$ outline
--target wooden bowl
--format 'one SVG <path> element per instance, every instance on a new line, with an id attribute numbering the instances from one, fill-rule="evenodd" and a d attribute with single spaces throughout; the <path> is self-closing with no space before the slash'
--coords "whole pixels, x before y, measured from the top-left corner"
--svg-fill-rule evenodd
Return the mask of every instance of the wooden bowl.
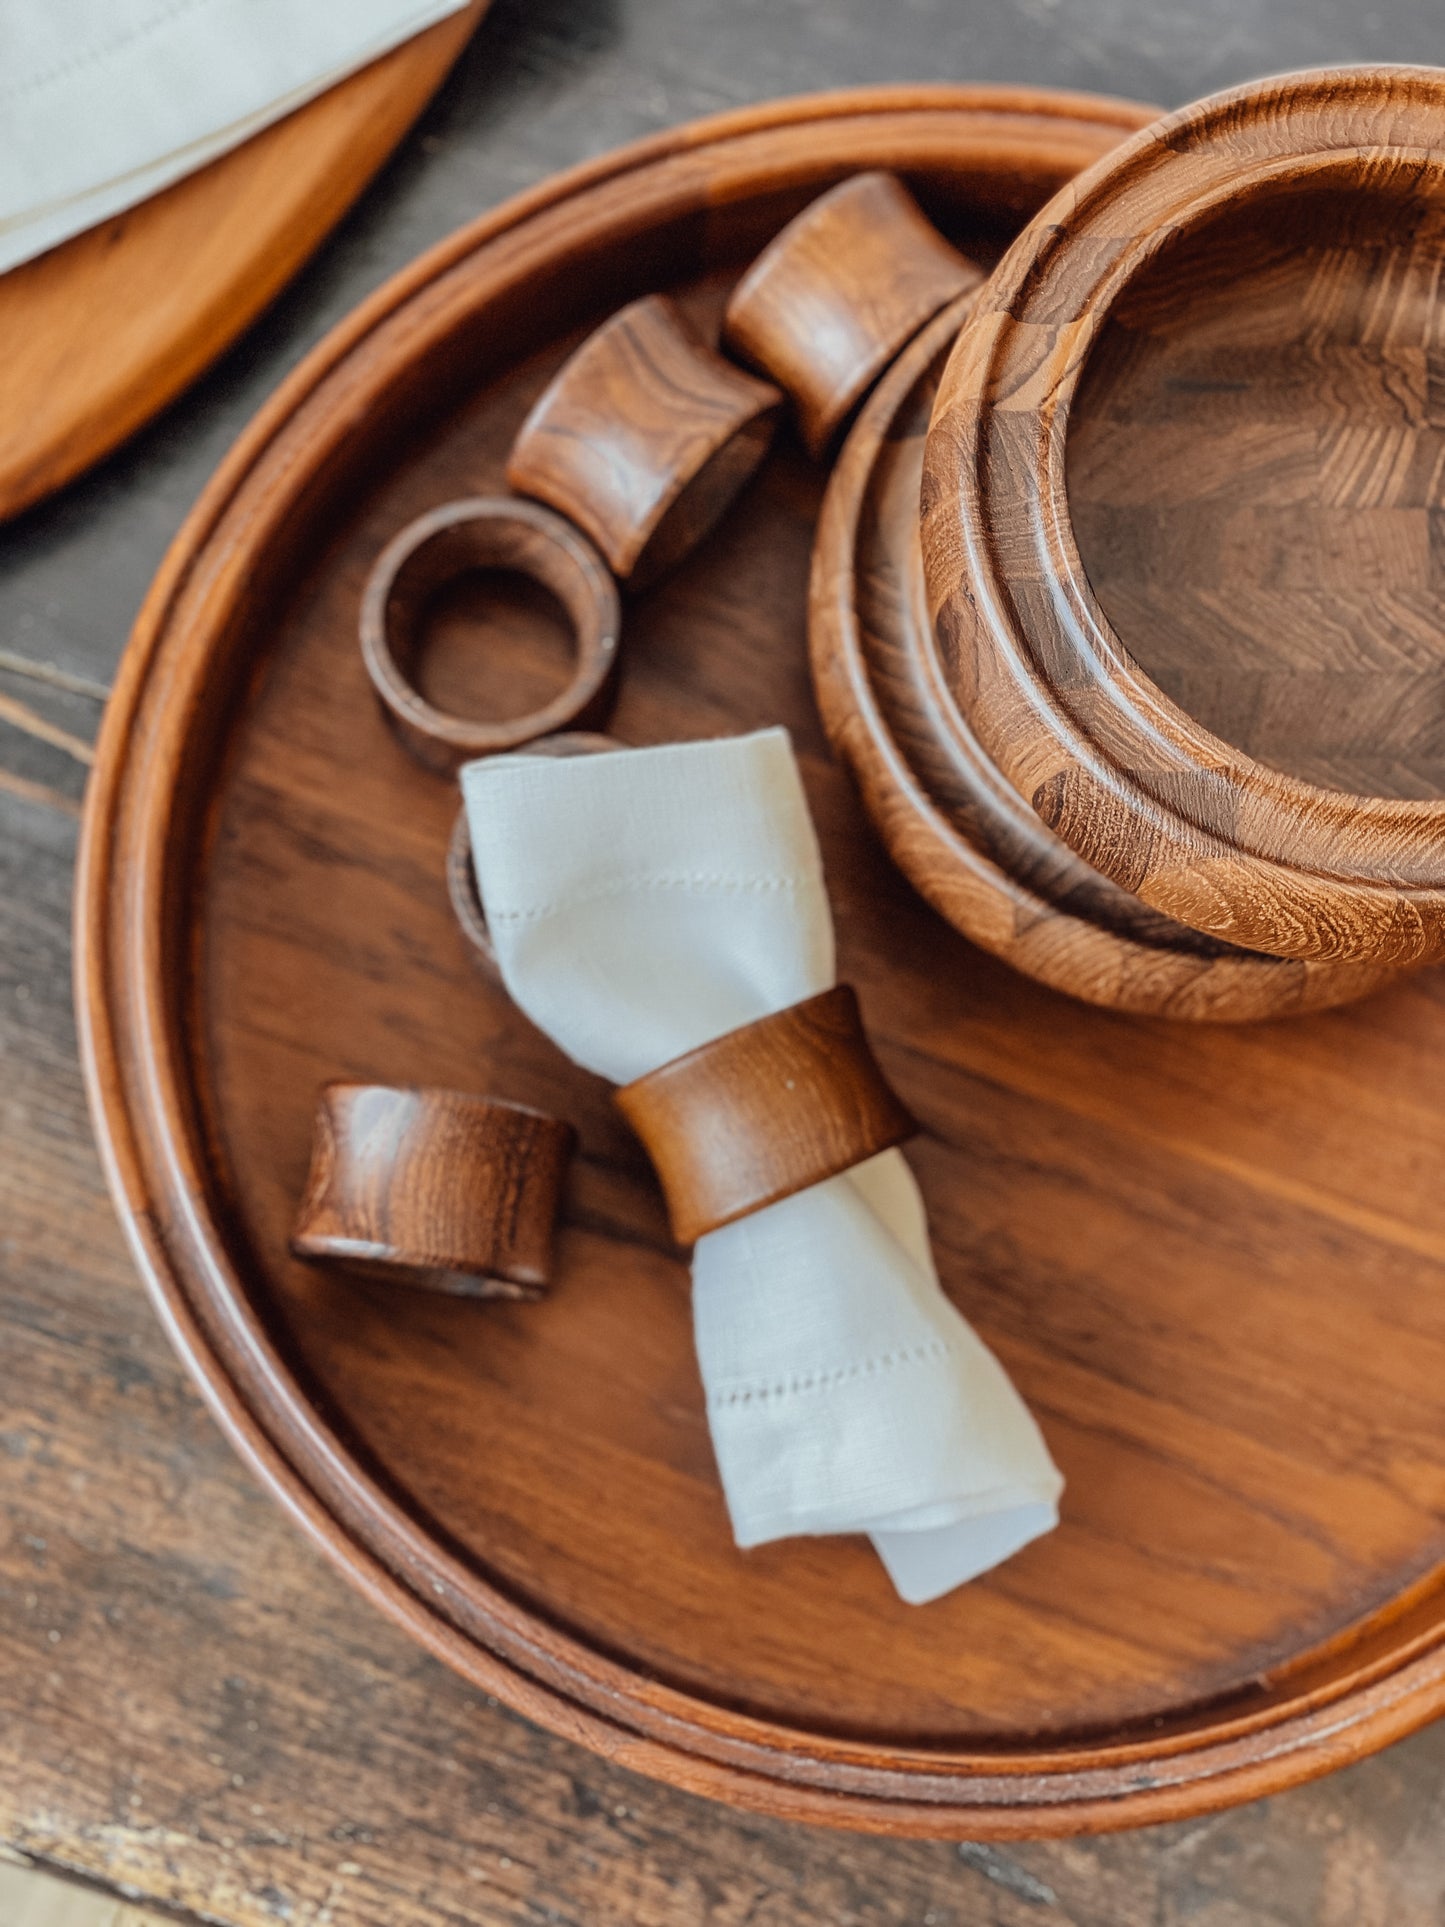
<path id="1" fill-rule="evenodd" d="M 1445 71 L 1378 68 L 1301 75 L 1245 87 L 1186 109 L 1140 135 L 1036 217 L 982 295 L 945 371 L 926 455 L 924 545 L 930 597 L 956 696 L 992 760 L 1043 821 L 1091 865 L 1169 916 L 1244 946 L 1282 956 L 1406 965 L 1445 954 L 1445 601 L 1436 534 L 1445 500 L 1445 425 L 1435 375 L 1445 323 L 1438 291 L 1445 250 Z"/>
<path id="2" fill-rule="evenodd" d="M 927 428 L 944 363 L 973 302 L 968 296 L 942 313 L 907 348 L 869 398 L 833 470 L 817 528 L 809 603 L 810 658 L 819 709 L 833 749 L 854 774 L 864 806 L 895 862 L 925 898 L 969 939 L 1055 989 L 1116 1010 L 1196 1021 L 1254 1021 L 1328 1007 L 1375 990 L 1393 974 L 1388 966 L 1282 958 L 1244 950 L 1164 916 L 1087 864 L 1036 815 L 994 766 L 949 691 L 929 620 L 919 539 L 919 499 Z"/>
<path id="3" fill-rule="evenodd" d="M 0 522 L 16 515 L 91 467 L 166 406 L 249 326 L 314 252 L 408 131 L 457 59 L 491 0 L 468 0 L 468 4 L 342 80 L 194 173 L 0 276 Z"/>
<path id="4" fill-rule="evenodd" d="M 100 1141 L 125 1228 L 167 1328 L 237 1447 L 352 1582 L 476 1687 L 629 1767 L 780 1815 L 957 1839 L 1078 1831 L 1176 1817 L 1275 1789 L 1396 1737 L 1445 1708 L 1445 1192 L 1445 997 L 1422 973 L 1358 1006 L 1281 1025 L 1225 1028 L 1126 1018 L 1057 996 L 959 939 L 886 860 L 814 716 L 805 657 L 807 570 L 824 476 L 784 437 L 722 526 L 630 611 L 617 733 L 638 744 L 786 722 L 794 733 L 836 910 L 840 974 L 859 988 L 880 1062 L 923 1128 L 906 1153 L 926 1194 L 942 1281 L 1017 1379 L 1069 1481 L 1061 1527 L 997 1572 L 924 1609 L 903 1606 L 861 1538 L 733 1548 L 708 1441 L 685 1283 L 654 1182 L 604 1087 L 567 1064 L 474 967 L 443 881 L 454 788 L 410 759 L 379 713 L 355 643 L 367 569 L 396 528 L 438 502 L 495 488 L 518 423 L 570 348 L 612 308 L 659 290 L 711 326 L 735 277 L 806 199 L 856 167 L 896 168 L 957 246 L 984 256 L 1143 112 L 1069 97 L 925 88 L 750 109 L 601 160 L 489 215 L 382 291 L 308 358 L 228 457 L 163 565 L 128 651 L 93 775 L 78 883 L 78 1012 Z M 579 1126 L 550 1294 L 540 1305 L 476 1304 L 342 1280 L 290 1259 L 285 1245 L 307 1172 L 314 1088 L 329 1078 L 450 1085 L 465 1079 Z M 506 664 L 514 707 L 535 707 L 566 661 L 560 633 L 490 636 L 478 675 Z"/>

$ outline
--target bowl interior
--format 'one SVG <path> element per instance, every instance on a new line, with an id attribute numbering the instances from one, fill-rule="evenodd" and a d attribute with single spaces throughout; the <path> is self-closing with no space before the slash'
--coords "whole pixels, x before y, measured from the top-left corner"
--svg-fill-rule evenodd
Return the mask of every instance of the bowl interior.
<path id="1" fill-rule="evenodd" d="M 1071 411 L 1067 449 L 1068 502 L 1081 557 L 1096 596 L 1127 649 L 1171 698 L 1215 734 L 1284 773 L 1354 794 L 1417 798 L 1445 795 L 1445 310 L 1439 291 L 1445 256 L 1445 190 L 1437 170 L 1415 163 L 1364 170 L 1353 158 L 1310 177 L 1260 188 L 1199 225 L 1182 225 L 1131 281 L 1104 318 Z"/>
<path id="2" fill-rule="evenodd" d="M 810 543 L 825 476 L 785 442 L 736 510 L 681 571 L 626 609 L 617 735 L 633 743 L 789 724 L 823 839 L 846 977 L 858 985 L 876 1043 L 926 1130 L 909 1154 L 926 1192 L 943 1282 L 1015 1374 L 1070 1482 L 1063 1528 L 993 1575 L 923 1610 L 900 1604 L 863 1540 L 800 1541 L 738 1554 L 721 1505 L 692 1349 L 685 1265 L 669 1249 L 656 1189 L 601 1084 L 567 1065 L 475 967 L 449 909 L 443 872 L 456 789 L 413 764 L 387 730 L 357 657 L 356 596 L 378 547 L 433 502 L 491 489 L 525 408 L 576 336 L 566 334 L 492 376 L 331 520 L 313 563 L 275 611 L 264 665 L 221 761 L 210 860 L 195 882 L 202 932 L 193 1023 L 217 1166 L 257 1314 L 373 1477 L 425 1531 L 547 1623 L 669 1685 L 805 1729 L 899 1743 L 1005 1746 L 1098 1733 L 1149 1738 L 1223 1696 L 1258 1706 L 1262 1677 L 1365 1619 L 1445 1557 L 1445 1473 L 1435 1445 L 1445 1418 L 1445 1206 L 1435 1174 L 1445 1147 L 1445 1010 L 1425 980 L 1349 1015 L 1242 1033 L 1132 1023 L 1061 1000 L 975 951 L 929 913 L 882 857 L 844 774 L 828 760 L 806 680 L 805 603 Z M 339 1075 L 486 1090 L 575 1119 L 582 1139 L 551 1298 L 542 1306 L 465 1305 L 309 1269 L 288 1258 L 286 1236 L 305 1174 L 315 1085 Z M 672 289 L 704 323 L 716 316 L 726 274 Z"/>

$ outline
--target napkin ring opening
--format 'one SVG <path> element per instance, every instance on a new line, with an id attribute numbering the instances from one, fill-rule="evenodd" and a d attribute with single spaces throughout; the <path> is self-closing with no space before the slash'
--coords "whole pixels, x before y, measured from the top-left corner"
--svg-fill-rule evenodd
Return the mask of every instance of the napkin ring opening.
<path id="1" fill-rule="evenodd" d="M 576 350 L 535 404 L 516 438 L 507 467 L 508 483 L 521 494 L 540 498 L 569 517 L 591 537 L 619 578 L 637 588 L 657 579 L 710 531 L 757 468 L 771 443 L 784 396 L 771 384 L 734 366 L 693 334 L 669 299 L 650 295 L 618 311 Z"/>
<path id="2" fill-rule="evenodd" d="M 365 587 L 360 616 L 361 650 L 373 686 L 403 744 L 426 766 L 448 774 L 474 758 L 511 751 L 552 733 L 605 721 L 615 694 L 621 610 L 615 581 L 589 541 L 561 517 L 535 503 L 488 496 L 447 503 L 409 522 L 380 553 Z M 459 716 L 438 707 L 422 695 L 414 675 L 429 607 L 443 588 L 468 574 L 485 570 L 514 572 L 539 584 L 558 600 L 574 633 L 575 663 L 569 683 L 555 698 L 526 715 L 494 721 Z"/>
<path id="3" fill-rule="evenodd" d="M 849 1169 L 912 1135 L 917 1125 L 883 1075 L 866 1038 L 855 993 L 849 985 L 838 986 L 724 1035 L 617 1090 L 616 1102 L 646 1148 L 661 1181 L 674 1237 L 683 1244 Z"/>
<path id="4" fill-rule="evenodd" d="M 459 1297 L 538 1298 L 548 1282 L 555 1221 L 575 1134 L 569 1123 L 525 1106 L 451 1090 L 331 1082 L 319 1091 L 310 1173 L 291 1240 L 292 1255 L 310 1261 L 329 1262 Z"/>

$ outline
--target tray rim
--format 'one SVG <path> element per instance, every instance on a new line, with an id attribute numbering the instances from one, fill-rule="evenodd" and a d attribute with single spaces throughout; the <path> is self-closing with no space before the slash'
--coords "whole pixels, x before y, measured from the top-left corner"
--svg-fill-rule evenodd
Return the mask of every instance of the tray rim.
<path id="1" fill-rule="evenodd" d="M 823 118 L 932 112 L 1142 124 L 1148 110 L 1094 97 L 1026 89 L 926 87 L 848 90 L 743 109 L 654 136 L 540 184 L 431 250 L 348 317 L 301 364 L 241 436 L 178 534 L 139 615 L 102 731 L 77 864 L 75 985 L 82 1058 L 103 1164 L 132 1252 L 170 1339 L 240 1456 L 359 1590 L 456 1671 L 543 1725 L 653 1777 L 774 1815 L 893 1833 L 1015 1838 L 1114 1828 L 1198 1813 L 1294 1783 L 1408 1732 L 1445 1707 L 1445 1654 L 1433 1629 L 1360 1669 L 1339 1692 L 1305 1693 L 1204 1733 L 1121 1747 L 961 1753 L 846 1743 L 750 1717 L 671 1687 L 657 1688 L 532 1616 L 528 1630 L 555 1650 L 546 1654 L 512 1638 L 489 1647 L 444 1612 L 445 1564 L 429 1541 L 394 1559 L 383 1558 L 285 1445 L 278 1392 L 300 1400 L 316 1462 L 361 1492 L 368 1482 L 284 1371 L 269 1372 L 267 1408 L 242 1389 L 224 1339 L 256 1349 L 257 1333 L 211 1331 L 186 1288 L 185 1266 L 211 1271 L 223 1303 L 238 1303 L 197 1214 L 185 1149 L 126 1102 L 133 1092 L 164 1112 L 165 994 L 143 971 L 163 911 L 141 875 L 116 880 L 116 841 L 127 796 L 134 725 L 176 601 L 241 486 L 303 404 L 366 335 L 470 252 L 574 195 L 705 145 Z M 157 782 L 176 758 L 147 744 L 148 779 Z M 148 1165 L 165 1177 L 171 1220 L 157 1210 Z M 144 1049 L 138 1056 L 123 1011 L 137 1019 Z M 117 982 L 113 950 L 132 974 Z M 110 926 L 119 906 L 120 943 Z"/>

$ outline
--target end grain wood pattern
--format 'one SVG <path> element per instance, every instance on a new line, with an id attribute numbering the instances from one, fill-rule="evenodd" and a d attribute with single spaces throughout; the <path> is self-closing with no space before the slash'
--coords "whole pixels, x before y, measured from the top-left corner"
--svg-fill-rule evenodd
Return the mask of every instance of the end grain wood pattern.
<path id="1" fill-rule="evenodd" d="M 615 583 L 589 542 L 561 517 L 534 503 L 499 496 L 448 502 L 410 521 L 385 547 L 370 572 L 361 601 L 360 634 L 362 655 L 374 689 L 399 736 L 419 762 L 448 774 L 472 758 L 510 751 L 557 731 L 606 719 L 614 697 L 620 629 L 620 607 Z M 423 697 L 416 678 L 429 606 L 442 588 L 473 572 L 492 570 L 520 573 L 553 594 L 572 626 L 576 662 L 566 686 L 545 705 L 520 717 L 490 722 L 448 713 Z"/>
<path id="2" fill-rule="evenodd" d="M 407 131 L 453 65 L 485 11 L 489 0 L 470 3 L 174 186 L 0 277 L 0 520 L 11 517 L 81 474 L 162 409 L 255 319 L 334 227 Z"/>
<path id="3" fill-rule="evenodd" d="M 647 1149 L 663 1187 L 672 1232 L 679 1244 L 689 1245 L 705 1234 L 851 1168 L 914 1134 L 918 1126 L 882 1074 L 864 1031 L 856 994 L 850 985 L 838 986 L 715 1039 L 616 1091 L 616 1103 Z"/>
<path id="4" fill-rule="evenodd" d="M 775 238 L 740 279 L 727 305 L 723 334 L 729 347 L 783 384 L 793 398 L 804 442 L 815 457 L 822 456 L 862 396 L 909 340 L 940 307 L 983 281 L 983 269 L 959 253 L 929 222 L 903 184 L 891 174 L 869 170 L 844 182 L 806 208 Z"/>
<path id="5" fill-rule="evenodd" d="M 458 1091 L 337 1082 L 324 1086 L 317 1099 L 311 1168 L 290 1243 L 293 1255 L 314 1262 L 328 1262 L 461 1297 L 537 1298 L 549 1280 L 554 1227 L 575 1132 L 568 1123 L 525 1106 Z"/>
<path id="6" fill-rule="evenodd" d="M 713 528 L 768 452 L 783 399 L 780 390 L 732 365 L 697 338 L 668 300 L 652 295 L 626 306 L 591 335 L 560 370 L 524 421 L 509 459 L 506 479 L 519 493 L 536 497 L 569 517 L 594 541 L 618 577 L 641 589 L 671 568 Z"/>
<path id="7" fill-rule="evenodd" d="M 1362 997 L 1398 974 L 1385 965 L 1280 958 L 1230 945 L 1161 914 L 1091 867 L 1048 827 L 1000 774 L 952 696 L 929 623 L 917 524 L 925 440 L 941 369 L 974 297 L 967 295 L 940 313 L 907 348 L 867 400 L 831 474 L 815 540 L 809 598 L 809 646 L 814 690 L 830 742 L 857 782 L 865 808 L 894 861 L 925 898 L 962 934 L 1044 984 L 1110 1009 L 1189 1021 L 1241 1023 L 1299 1014 Z"/>
<path id="8" fill-rule="evenodd" d="M 1445 423 L 1436 394 L 1442 323 L 1437 290 L 1445 245 L 1445 72 L 1381 67 L 1296 76 L 1234 90 L 1170 116 L 1068 189 L 1028 227 L 987 287 L 945 370 L 926 455 L 922 533 L 930 601 L 958 699 L 994 762 L 1045 823 L 1090 864 L 1167 915 L 1229 941 L 1283 956 L 1404 966 L 1445 955 L 1445 802 L 1440 798 L 1441 650 L 1435 532 L 1445 497 Z M 1184 694 L 1238 677 L 1243 647 L 1253 668 L 1279 666 L 1265 709 L 1286 701 L 1290 760 L 1306 742 L 1309 779 L 1259 760 L 1171 700 L 1146 671 L 1160 657 L 1166 677 L 1197 644 Z M 1155 614 L 1193 606 L 1176 646 L 1148 640 Z M 1143 602 L 1127 593 L 1154 555 L 1168 558 L 1168 577 Z M 1398 708 L 1375 751 L 1365 745 L 1378 729 L 1382 670 Z M 1325 786 L 1335 745 L 1344 783 L 1370 776 L 1377 794 Z M 1117 631 L 1084 564 L 1104 556 L 1107 601 L 1126 628 Z M 1150 371 L 1149 337 L 1156 324 L 1177 345 Z M 1091 408 L 1129 418 L 1122 436 L 1088 424 Z M 1085 555 L 1072 522 L 1072 484 L 1083 489 Z M 1267 752 L 1280 744 L 1267 716 L 1252 740 Z M 1233 715 L 1229 697 L 1203 698 L 1205 713 Z"/>

